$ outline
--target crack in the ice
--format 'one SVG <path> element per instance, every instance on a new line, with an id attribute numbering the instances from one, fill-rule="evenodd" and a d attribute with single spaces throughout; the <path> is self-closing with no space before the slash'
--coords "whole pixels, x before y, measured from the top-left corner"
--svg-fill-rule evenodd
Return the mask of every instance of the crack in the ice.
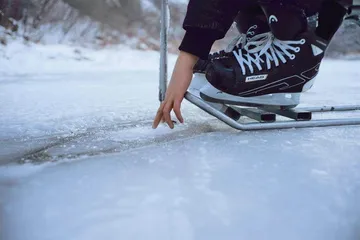
<path id="1" fill-rule="evenodd" d="M 184 139 L 193 137 L 203 133 L 213 132 L 216 128 L 208 124 L 191 124 L 186 128 L 182 130 L 171 132 L 165 135 L 153 136 L 149 138 L 130 140 L 113 141 L 114 145 L 110 147 L 97 149 L 93 151 L 86 150 L 75 153 L 61 154 L 57 154 L 53 155 L 48 151 L 54 148 L 63 146 L 76 140 L 83 140 L 76 143 L 83 143 L 86 141 L 85 137 L 90 137 L 96 134 L 102 134 L 106 135 L 109 131 L 120 131 L 125 130 L 148 125 L 151 121 L 146 120 L 144 121 L 133 122 L 119 124 L 116 126 L 107 126 L 99 128 L 94 128 L 68 136 L 62 137 L 63 138 L 57 137 L 53 142 L 27 152 L 16 160 L 20 164 L 28 163 L 39 164 L 46 162 L 51 162 L 60 161 L 64 159 L 76 159 L 81 157 L 94 156 L 103 154 L 107 154 L 123 152 L 132 149 L 153 145 L 165 143 L 172 141 Z M 105 140 L 112 141 L 110 138 Z"/>

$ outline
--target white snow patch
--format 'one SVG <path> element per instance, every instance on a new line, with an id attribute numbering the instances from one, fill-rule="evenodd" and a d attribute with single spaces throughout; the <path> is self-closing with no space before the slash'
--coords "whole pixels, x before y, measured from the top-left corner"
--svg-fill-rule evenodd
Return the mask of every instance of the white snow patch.
<path id="1" fill-rule="evenodd" d="M 311 171 L 312 174 L 320 176 L 327 176 L 328 174 L 329 173 L 323 170 L 313 169 Z"/>
<path id="2" fill-rule="evenodd" d="M 27 74 L 34 74 L 38 75 L 51 74 L 57 74 L 87 72 L 121 71 L 125 70 L 130 71 L 148 70 L 157 71 L 159 67 L 159 53 L 155 51 L 143 51 L 131 49 L 122 45 L 96 50 L 88 48 L 75 47 L 59 44 L 48 45 L 34 44 L 24 44 L 20 41 L 10 41 L 6 47 L 0 45 L 0 75 L 1 73 L 0 81 L 6 76 L 10 75 Z M 175 56 L 171 55 L 168 57 L 171 65 L 175 61 Z"/>
<path id="3" fill-rule="evenodd" d="M 160 124 L 156 131 L 155 132 L 152 128 L 150 124 L 148 125 L 150 126 L 144 127 L 140 126 L 124 130 L 119 133 L 120 132 L 115 132 L 110 135 L 108 135 L 108 137 L 115 141 L 135 140 L 146 139 L 153 139 L 159 136 L 161 136 L 167 134 L 172 134 L 178 132 L 181 134 L 181 130 L 182 131 L 188 127 L 185 125 L 180 124 L 176 124 L 176 129 L 172 130 L 164 123 L 165 124 Z"/>

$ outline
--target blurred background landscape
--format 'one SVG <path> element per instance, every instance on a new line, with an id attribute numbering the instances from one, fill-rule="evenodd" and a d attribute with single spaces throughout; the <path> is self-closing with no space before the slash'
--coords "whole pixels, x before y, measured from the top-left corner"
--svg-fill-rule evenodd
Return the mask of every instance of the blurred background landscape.
<path id="1" fill-rule="evenodd" d="M 161 0 L 0 0 L 0 36 L 1 48 L 5 47 L 13 40 L 20 40 L 25 43 L 48 44 L 63 44 L 95 49 L 99 49 L 117 45 L 125 45 L 133 49 L 144 50 L 159 50 L 160 14 Z M 360 53 L 360 30 L 353 24 L 345 22 L 338 32 L 328 52 L 328 57 L 338 57 L 357 58 Z M 186 10 L 188 0 L 170 0 L 171 24 L 170 23 L 169 51 L 175 54 L 184 33 L 182 25 Z M 232 28 L 225 39 L 217 42 L 214 46 L 214 51 L 224 47 L 237 32 L 235 28 Z M 355 1 L 360 4 L 360 0 Z"/>

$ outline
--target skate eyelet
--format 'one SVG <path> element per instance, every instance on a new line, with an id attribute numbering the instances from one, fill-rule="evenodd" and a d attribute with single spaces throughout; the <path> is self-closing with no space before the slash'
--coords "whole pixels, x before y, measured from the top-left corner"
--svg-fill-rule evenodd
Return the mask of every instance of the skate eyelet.
<path id="1" fill-rule="evenodd" d="M 300 42 L 300 44 L 305 44 L 306 42 L 306 40 L 305 39 L 301 39 Z"/>
<path id="2" fill-rule="evenodd" d="M 290 58 L 292 60 L 296 59 L 295 58 L 295 55 L 291 55 Z"/>
<path id="3" fill-rule="evenodd" d="M 295 52 L 298 52 L 296 53 L 300 52 L 300 47 L 296 47 L 295 50 Z"/>

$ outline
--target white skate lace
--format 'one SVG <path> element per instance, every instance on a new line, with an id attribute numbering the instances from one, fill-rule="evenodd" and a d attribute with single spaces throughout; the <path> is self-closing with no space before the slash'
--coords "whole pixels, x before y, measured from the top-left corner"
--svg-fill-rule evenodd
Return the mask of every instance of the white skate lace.
<path id="1" fill-rule="evenodd" d="M 288 62 L 287 61 L 286 57 L 293 61 L 296 57 L 296 55 L 289 52 L 289 50 L 295 52 L 295 53 L 300 52 L 300 47 L 295 47 L 290 45 L 301 45 L 305 44 L 305 38 L 298 41 L 283 41 L 275 38 L 272 33 L 264 33 L 253 37 L 244 47 L 243 49 L 237 49 L 233 51 L 233 53 L 237 60 L 241 68 L 243 75 L 247 74 L 246 73 L 246 65 L 249 69 L 250 73 L 254 73 L 254 64 L 260 72 L 262 69 L 261 63 L 266 62 L 268 71 L 272 66 L 271 62 L 275 62 L 275 66 L 279 66 L 280 62 L 284 63 Z M 265 60 L 261 58 L 265 55 Z M 246 53 L 242 53 L 244 49 Z"/>
<path id="2" fill-rule="evenodd" d="M 245 46 L 247 42 L 247 35 L 243 33 L 240 33 L 238 36 L 233 39 L 227 47 L 225 51 L 226 52 L 231 52 L 237 49 L 241 48 Z"/>

